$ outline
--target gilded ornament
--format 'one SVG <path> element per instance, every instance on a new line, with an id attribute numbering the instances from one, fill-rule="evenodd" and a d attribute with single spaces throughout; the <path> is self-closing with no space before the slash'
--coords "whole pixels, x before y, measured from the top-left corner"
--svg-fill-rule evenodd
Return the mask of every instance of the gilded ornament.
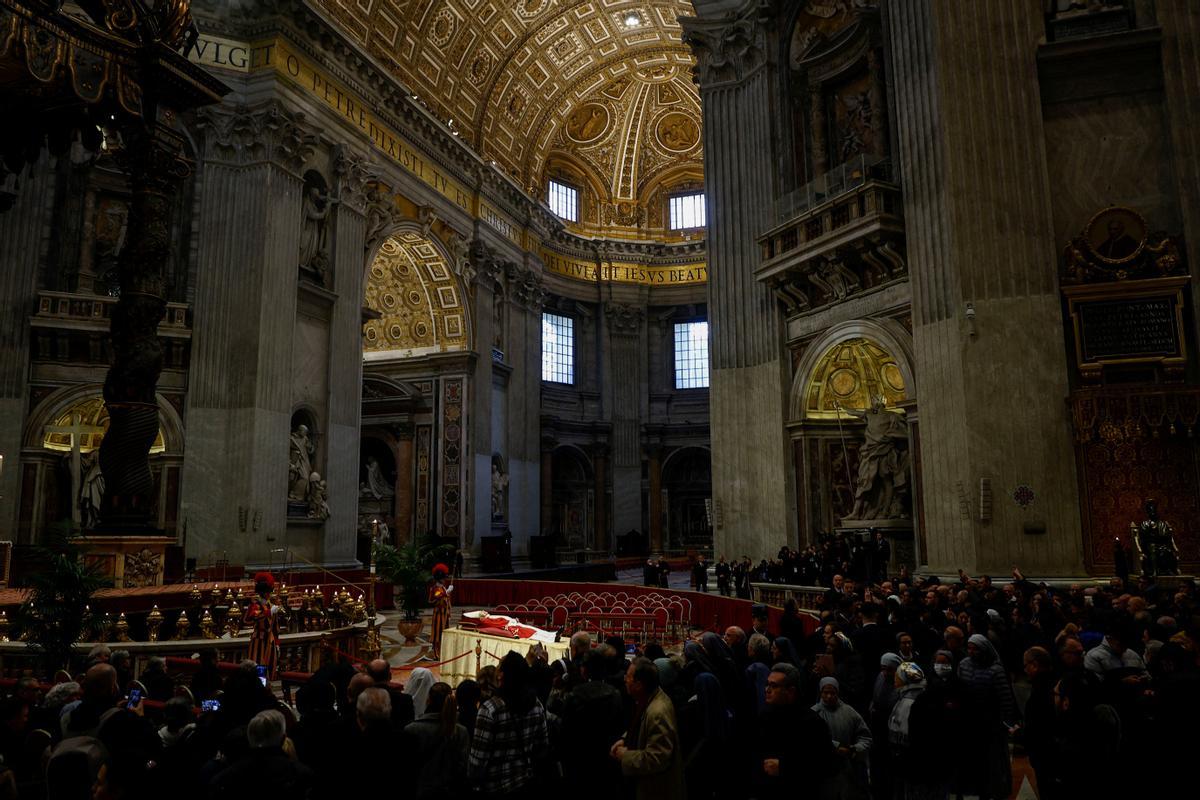
<path id="1" fill-rule="evenodd" d="M 124 612 L 120 612 L 114 628 L 115 640 L 119 642 L 126 642 L 131 641 L 129 634 L 129 625 Z"/>
<path id="2" fill-rule="evenodd" d="M 217 638 L 214 628 L 214 620 L 210 610 L 206 608 L 203 612 L 200 623 L 200 629 L 202 637 L 206 639 L 213 639 Z"/>
<path id="3" fill-rule="evenodd" d="M 146 619 L 148 641 L 154 642 L 158 641 L 159 635 L 159 630 L 163 621 L 163 615 L 155 604 Z"/>

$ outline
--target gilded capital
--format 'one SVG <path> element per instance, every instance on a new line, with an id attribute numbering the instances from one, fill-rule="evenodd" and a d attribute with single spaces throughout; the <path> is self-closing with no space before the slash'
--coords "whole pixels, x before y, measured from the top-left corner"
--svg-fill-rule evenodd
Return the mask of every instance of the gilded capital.
<path id="1" fill-rule="evenodd" d="M 270 161 L 298 175 L 318 145 L 320 129 L 311 124 L 304 113 L 290 110 L 275 100 L 251 106 L 212 106 L 199 109 L 195 116 L 197 128 L 202 132 L 205 160 L 232 162 L 238 166 L 263 161 Z"/>
<path id="2" fill-rule="evenodd" d="M 767 27 L 770 23 L 769 8 L 758 0 L 754 0 L 737 12 L 715 19 L 696 17 L 679 17 L 683 30 L 683 41 L 690 46 L 697 61 L 694 71 L 696 82 L 703 88 L 741 82 L 767 63 Z"/>
<path id="3" fill-rule="evenodd" d="M 335 181 L 335 192 L 344 207 L 363 213 L 370 200 L 368 196 L 372 183 L 378 179 L 380 172 L 380 166 L 362 154 L 343 144 L 334 148 L 333 166 Z"/>

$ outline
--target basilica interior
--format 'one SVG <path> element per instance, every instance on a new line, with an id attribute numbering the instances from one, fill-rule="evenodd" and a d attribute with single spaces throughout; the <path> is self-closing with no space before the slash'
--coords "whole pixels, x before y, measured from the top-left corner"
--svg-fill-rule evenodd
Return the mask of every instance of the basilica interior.
<path id="1" fill-rule="evenodd" d="M 258 567 L 289 558 L 343 568 L 361 562 L 364 537 L 440 536 L 482 566 L 485 542 L 500 542 L 523 565 L 641 555 L 759 557 L 842 530 L 886 529 L 910 568 L 946 573 L 1024 568 L 1058 578 L 1105 574 L 1145 499 L 1154 497 L 1177 532 L 1183 561 L 1200 562 L 1197 513 L 1192 287 L 1185 249 L 1193 191 L 1188 92 L 1171 4 L 1115 3 L 1098 15 L 814 2 L 736 10 L 731 2 L 422 2 L 192 2 L 196 38 L 185 48 L 191 86 L 133 100 L 108 60 L 82 63 L 57 42 L 22 44 L 26 23 L 15 6 L 7 10 L 6 85 L 41 81 L 76 104 L 68 113 L 32 96 L 12 100 L 30 128 L 9 134 L 4 171 L 4 364 L 0 533 L 20 551 L 59 523 L 168 538 L 172 571 L 187 563 Z M 136 234 L 138 179 L 122 114 L 145 123 L 150 108 L 175 170 L 156 199 L 153 312 L 159 315 L 155 367 L 132 392 L 157 408 L 158 432 L 116 480 L 101 459 L 121 352 L 114 330 Z M 895 434 L 872 445 L 865 414 L 878 399 Z M 975 36 L 980 62 L 964 61 L 941 38 Z M 135 505 L 103 518 L 119 479 Z M 1117 226 L 1128 247 L 1105 250 Z"/>
<path id="2" fill-rule="evenodd" d="M 825 558 L 847 543 L 846 570 L 953 582 L 984 574 L 1053 586 L 1101 586 L 1132 574 L 1187 587 L 1200 563 L 1200 367 L 1189 243 L 1200 240 L 1200 4 L 1181 0 L 233 0 L 0 0 L 0 233 L 0 587 L 32 587 L 64 531 L 111 591 L 167 592 L 153 604 L 209 615 L 198 585 L 228 614 L 230 586 L 257 572 L 314 575 L 312 583 L 370 582 L 369 608 L 343 614 L 348 647 L 379 653 L 379 638 L 358 642 L 352 624 L 374 626 L 377 548 L 440 548 L 473 607 L 525 601 L 490 579 L 656 583 L 659 564 L 696 591 L 717 562 L 763 564 L 757 582 L 796 586 L 790 598 L 826 598 L 831 570 L 789 571 L 790 558 Z M 785 596 L 746 578 L 746 596 L 777 615 Z M 749 616 L 749 606 L 691 619 L 697 628 Z"/>

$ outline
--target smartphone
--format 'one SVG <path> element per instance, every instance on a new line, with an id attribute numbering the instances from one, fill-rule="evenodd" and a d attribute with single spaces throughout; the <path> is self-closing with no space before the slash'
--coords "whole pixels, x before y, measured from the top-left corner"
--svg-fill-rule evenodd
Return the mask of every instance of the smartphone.
<path id="1" fill-rule="evenodd" d="M 202 701 L 201 706 L 202 711 L 208 712 L 211 711 L 220 711 L 220 699 L 207 699 Z"/>
<path id="2" fill-rule="evenodd" d="M 135 688 L 130 690 L 127 708 L 132 709 L 141 701 L 142 693 L 140 689 Z"/>
<path id="3" fill-rule="evenodd" d="M 626 652 L 628 655 L 632 655 L 636 654 L 636 644 L 627 644 L 626 648 Z"/>
<path id="4" fill-rule="evenodd" d="M 257 666 L 257 673 L 260 681 L 264 687 L 268 685 L 268 672 L 266 666 Z"/>

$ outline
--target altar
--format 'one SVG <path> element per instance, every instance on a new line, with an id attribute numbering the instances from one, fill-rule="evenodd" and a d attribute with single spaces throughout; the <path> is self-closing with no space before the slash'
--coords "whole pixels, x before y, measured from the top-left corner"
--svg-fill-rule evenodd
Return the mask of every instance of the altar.
<path id="1" fill-rule="evenodd" d="M 498 666 L 502 658 L 511 650 L 525 656 L 537 643 L 531 639 L 518 639 L 486 633 L 480 630 L 452 627 L 444 630 L 441 646 L 441 656 L 442 666 L 438 669 L 442 680 L 455 687 L 465 679 L 475 679 L 478 669 L 489 664 Z M 550 661 L 569 658 L 569 642 L 564 638 L 561 642 L 544 643 Z M 481 648 L 477 661 L 475 650 L 477 642 Z"/>

